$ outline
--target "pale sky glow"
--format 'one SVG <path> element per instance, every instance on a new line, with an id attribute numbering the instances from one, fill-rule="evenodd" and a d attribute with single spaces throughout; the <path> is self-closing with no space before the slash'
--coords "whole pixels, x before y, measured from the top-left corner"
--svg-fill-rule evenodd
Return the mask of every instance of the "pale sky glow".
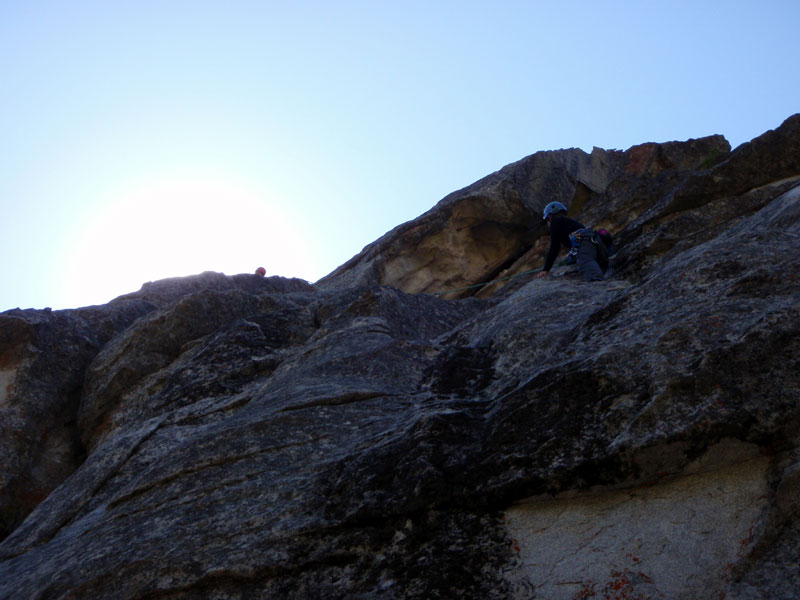
<path id="1" fill-rule="evenodd" d="M 201 173 L 188 172 L 180 177 L 176 174 L 125 185 L 120 189 L 109 191 L 97 210 L 89 214 L 63 249 L 67 257 L 65 270 L 57 275 L 63 279 L 59 286 L 78 305 L 92 304 L 96 286 L 100 285 L 114 296 L 130 292 L 131 281 L 146 281 L 201 272 L 205 270 L 233 273 L 254 271 L 253 261 L 260 257 L 269 258 L 269 262 L 280 265 L 289 273 L 299 273 L 321 261 L 321 251 L 305 240 L 301 229 L 282 213 L 277 198 L 270 198 L 269 192 L 243 187 L 241 181 L 231 181 Z M 98 253 L 97 248 L 108 249 Z"/>
<path id="2" fill-rule="evenodd" d="M 627 148 L 634 144 L 724 134 L 734 147 L 774 127 L 799 110 L 800 4 L 797 0 L 653 3 L 636 1 L 358 1 L 152 0 L 0 0 L 0 311 L 16 307 L 65 308 L 106 302 L 151 280 L 212 270 L 228 274 L 251 273 L 260 265 L 270 273 L 316 281 L 394 227 L 425 212 L 447 194 L 535 151 L 574 147 Z"/>

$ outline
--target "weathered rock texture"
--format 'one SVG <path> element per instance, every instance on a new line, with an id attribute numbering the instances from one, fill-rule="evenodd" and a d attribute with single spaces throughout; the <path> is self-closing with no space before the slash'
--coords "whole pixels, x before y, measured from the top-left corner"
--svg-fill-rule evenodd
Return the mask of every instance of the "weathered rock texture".
<path id="1" fill-rule="evenodd" d="M 800 115 L 733 152 L 722 137 L 638 146 L 624 152 L 567 150 L 535 154 L 445 198 L 427 214 L 390 232 L 315 286 L 298 280 L 212 273 L 150 284 L 105 306 L 63 311 L 15 310 L 0 314 L 0 516 L 5 538 L 0 547 L 0 598 L 738 598 L 795 598 L 800 588 L 800 266 Z M 577 220 L 616 231 L 621 246 L 608 281 L 587 285 L 564 267 L 543 281 L 524 274 L 542 263 L 547 235 L 537 216 L 548 201 L 563 200 Z M 495 285 L 430 295 L 520 273 Z"/>

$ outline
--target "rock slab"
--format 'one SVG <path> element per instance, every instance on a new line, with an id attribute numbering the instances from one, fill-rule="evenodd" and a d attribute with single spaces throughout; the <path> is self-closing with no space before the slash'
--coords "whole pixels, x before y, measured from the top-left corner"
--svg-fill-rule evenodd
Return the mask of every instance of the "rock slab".
<path id="1" fill-rule="evenodd" d="M 298 280 L 212 273 L 156 282 L 106 305 L 66 311 L 14 310 L 0 314 L 0 525 L 0 598 L 229 599 L 274 598 L 795 598 L 800 580 L 800 341 L 800 275 L 797 264 L 800 215 L 800 114 L 732 152 L 719 136 L 615 151 L 560 151 L 533 155 L 451 195 L 419 219 L 399 226 L 315 286 Z M 620 242 L 611 277 L 597 284 L 585 284 L 566 266 L 542 281 L 520 274 L 541 262 L 546 233 L 532 220 L 550 199 L 563 199 L 576 219 L 614 229 Z M 505 281 L 448 295 L 426 294 L 444 286 L 471 286 L 505 273 Z"/>

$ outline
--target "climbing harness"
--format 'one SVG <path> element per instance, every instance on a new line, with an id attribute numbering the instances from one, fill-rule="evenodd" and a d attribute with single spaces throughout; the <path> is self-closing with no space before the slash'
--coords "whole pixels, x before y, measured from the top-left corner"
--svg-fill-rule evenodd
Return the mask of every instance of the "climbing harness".
<path id="1" fill-rule="evenodd" d="M 573 264 L 577 261 L 578 248 L 583 240 L 590 240 L 594 243 L 597 244 L 593 230 L 588 228 L 583 228 L 575 231 L 569 234 L 570 244 L 570 248 L 567 257 L 567 264 Z"/>
<path id="2" fill-rule="evenodd" d="M 582 241 L 589 240 L 597 247 L 598 257 L 598 263 L 602 263 L 601 268 L 605 269 L 608 263 L 609 256 L 613 253 L 609 245 L 603 238 L 601 231 L 609 238 L 611 237 L 606 230 L 595 231 L 590 228 L 584 228 L 575 231 L 569 234 L 570 244 L 570 248 L 567 257 L 567 264 L 573 264 L 577 262 L 578 249 Z"/>

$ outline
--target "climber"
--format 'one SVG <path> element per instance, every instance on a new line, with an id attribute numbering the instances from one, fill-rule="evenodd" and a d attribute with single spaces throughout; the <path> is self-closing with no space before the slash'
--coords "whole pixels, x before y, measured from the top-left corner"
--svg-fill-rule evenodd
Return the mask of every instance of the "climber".
<path id="1" fill-rule="evenodd" d="M 578 269 L 586 281 L 599 281 L 603 279 L 604 270 L 598 262 L 598 245 L 604 243 L 593 230 L 584 227 L 581 223 L 566 216 L 567 209 L 565 205 L 560 202 L 551 202 L 545 208 L 543 214 L 543 220 L 549 224 L 550 234 L 550 245 L 543 270 L 536 274 L 536 278 L 542 278 L 548 275 L 558 255 L 561 244 L 570 249 L 570 257 L 574 257 L 578 265 Z M 601 250 L 601 254 L 607 254 L 605 246 Z"/>
<path id="2" fill-rule="evenodd" d="M 266 271 L 264 267 L 258 267 L 255 272 L 255 274 L 260 276 L 263 277 L 266 275 Z"/>

